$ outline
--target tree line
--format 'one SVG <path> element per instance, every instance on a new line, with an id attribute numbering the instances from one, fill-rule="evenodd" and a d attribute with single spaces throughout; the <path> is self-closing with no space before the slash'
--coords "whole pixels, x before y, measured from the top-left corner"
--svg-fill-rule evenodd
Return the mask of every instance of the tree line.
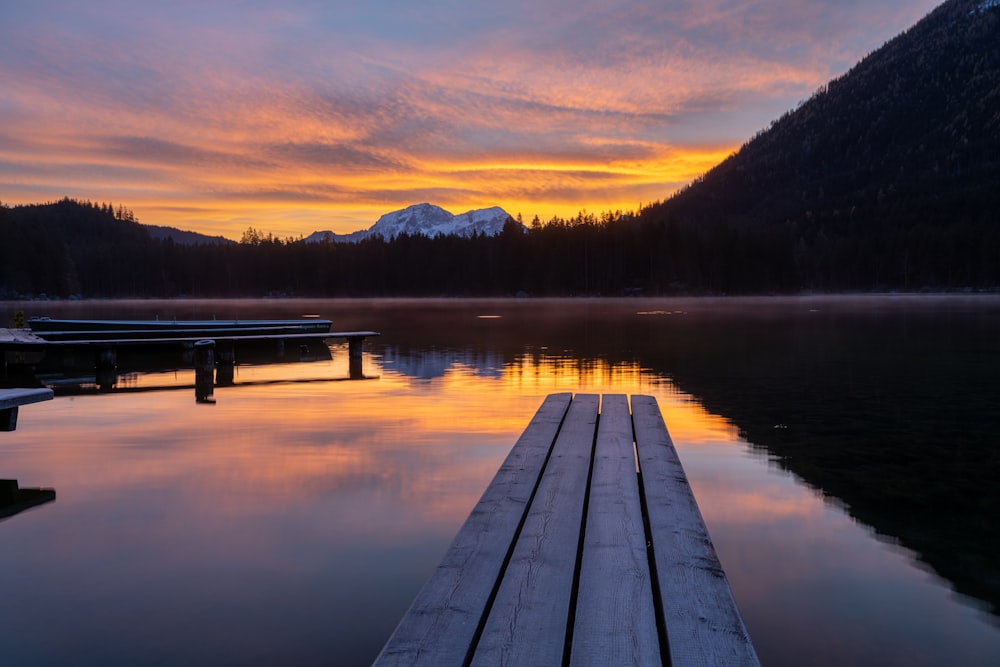
<path id="1" fill-rule="evenodd" d="M 907 225 L 866 220 L 846 221 L 833 232 L 827 221 L 805 218 L 778 225 L 736 224 L 720 218 L 706 224 L 683 223 L 658 204 L 633 213 L 581 214 L 524 225 L 512 218 L 499 235 L 470 237 L 404 235 L 392 240 L 373 238 L 357 243 L 312 243 L 248 229 L 239 243 L 184 245 L 152 237 L 128 210 L 66 199 L 50 204 L 0 208 L 0 298 L 73 297 L 233 297 L 290 296 L 369 297 L 388 296 L 541 296 L 796 293 L 806 291 L 839 291 L 996 289 L 1000 284 L 1000 231 L 987 220 L 966 219 L 947 225 L 919 222 Z"/>

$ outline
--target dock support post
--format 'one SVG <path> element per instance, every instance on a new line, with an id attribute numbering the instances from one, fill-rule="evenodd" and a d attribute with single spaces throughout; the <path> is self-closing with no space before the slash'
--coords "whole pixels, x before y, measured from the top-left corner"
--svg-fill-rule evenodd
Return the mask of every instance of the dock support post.
<path id="1" fill-rule="evenodd" d="M 214 356 L 215 340 L 201 340 L 194 344 L 195 375 L 195 395 L 197 403 L 214 403 L 214 377 L 215 363 Z"/>
<path id="2" fill-rule="evenodd" d="M 347 337 L 348 345 L 349 367 L 349 375 L 350 379 L 363 379 L 363 374 L 362 354 L 364 337 L 357 336 Z"/>
<path id="3" fill-rule="evenodd" d="M 104 348 L 97 351 L 95 360 L 96 382 L 99 390 L 106 391 L 113 388 L 117 379 L 117 361 L 116 350 L 113 348 Z"/>
<path id="4" fill-rule="evenodd" d="M 18 411 L 18 406 L 14 406 L 1 410 L 0 411 L 0 432 L 10 432 L 16 430 Z"/>
<path id="5" fill-rule="evenodd" d="M 234 382 L 235 350 L 235 343 L 232 341 L 223 341 L 217 342 L 216 355 L 216 386 L 231 386 Z"/>

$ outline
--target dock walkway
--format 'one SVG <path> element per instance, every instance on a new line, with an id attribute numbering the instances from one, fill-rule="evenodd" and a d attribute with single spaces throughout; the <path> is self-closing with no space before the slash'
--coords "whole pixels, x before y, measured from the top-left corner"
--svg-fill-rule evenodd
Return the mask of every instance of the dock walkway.
<path id="1" fill-rule="evenodd" d="M 627 396 L 553 394 L 546 398 L 376 660 L 375 665 L 673 665 L 760 665 L 758 660 L 654 397 L 632 395 L 630 412 Z"/>

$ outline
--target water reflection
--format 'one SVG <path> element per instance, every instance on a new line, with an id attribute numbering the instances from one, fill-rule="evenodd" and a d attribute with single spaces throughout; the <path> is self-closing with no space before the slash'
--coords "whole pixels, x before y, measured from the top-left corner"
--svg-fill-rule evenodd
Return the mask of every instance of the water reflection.
<path id="1" fill-rule="evenodd" d="M 0 479 L 0 521 L 14 516 L 20 513 L 46 503 L 53 502 L 56 496 L 54 489 L 26 488 L 21 488 L 16 479 Z"/>
<path id="2" fill-rule="evenodd" d="M 324 343 L 311 341 L 281 349 L 280 355 L 270 348 L 245 346 L 239 348 L 237 356 L 231 348 L 214 355 L 214 360 L 206 366 L 197 364 L 193 353 L 121 354 L 115 367 L 102 369 L 86 368 L 84 357 L 59 355 L 40 364 L 28 375 L 21 370 L 20 384 L 35 384 L 51 388 L 59 395 L 153 391 L 172 389 L 194 389 L 197 396 L 199 384 L 210 384 L 210 388 L 201 390 L 202 394 L 212 395 L 215 387 L 232 387 L 265 382 L 296 382 L 376 379 L 378 375 L 370 370 L 369 355 L 350 357 L 347 343 Z M 264 367 L 271 371 L 254 370 Z"/>
<path id="3" fill-rule="evenodd" d="M 884 302 L 858 319 L 834 317 L 826 300 L 769 310 L 752 302 L 750 315 L 719 312 L 715 303 L 574 302 L 560 311 L 552 303 L 326 302 L 286 306 L 340 320 L 340 328 L 382 330 L 362 361 L 373 382 L 314 381 L 349 374 L 346 353 L 307 364 L 237 365 L 234 388 L 216 388 L 217 406 L 199 411 L 186 392 L 137 390 L 194 383 L 192 372 L 138 373 L 127 380 L 137 391 L 63 396 L 22 416 L 19 429 L 0 440 L 0 472 L 59 489 L 60 502 L 1 526 L 0 575 L 8 604 L 0 608 L 0 643 L 13 663 L 70 663 L 81 654 L 106 663 L 369 664 L 545 395 L 556 391 L 652 393 L 661 406 L 752 637 L 765 664 L 992 664 L 1000 657 L 1000 629 L 934 572 L 988 557 L 996 535 L 991 518 L 954 553 L 939 530 L 955 516 L 897 505 L 906 495 L 897 482 L 908 475 L 924 479 L 919 456 L 933 434 L 950 433 L 951 465 L 964 456 L 995 472 L 981 455 L 995 432 L 996 389 L 982 382 L 996 363 L 996 324 L 947 309 L 927 318 Z M 863 449 L 895 448 L 900 478 L 869 475 L 880 459 L 858 458 Z M 994 561 L 949 579 L 981 600 Z M 987 504 L 994 490 L 971 477 L 958 487 Z M 865 508 L 894 506 L 892 522 Z M 213 304 L 220 317 L 247 304 Z M 853 473 L 856 486 L 837 485 Z"/>

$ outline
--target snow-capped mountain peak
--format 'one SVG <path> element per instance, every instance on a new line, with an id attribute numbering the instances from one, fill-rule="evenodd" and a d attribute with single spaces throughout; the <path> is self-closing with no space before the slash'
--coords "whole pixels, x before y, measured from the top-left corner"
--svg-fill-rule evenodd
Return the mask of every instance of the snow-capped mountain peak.
<path id="1" fill-rule="evenodd" d="M 453 234 L 455 228 L 454 221 L 456 216 L 440 207 L 427 203 L 423 203 L 410 206 L 402 210 L 392 212 L 381 216 L 369 230 L 369 235 L 376 235 L 388 239 L 392 239 L 402 234 L 420 234 L 431 237 L 441 234 Z"/>
<path id="2" fill-rule="evenodd" d="M 440 235 L 451 235 L 469 237 L 476 234 L 495 235 L 499 234 L 510 217 L 508 213 L 499 207 L 473 210 L 457 215 L 453 214 L 438 206 L 427 203 L 421 203 L 381 216 L 372 227 L 345 235 L 335 234 L 331 232 L 315 232 L 305 239 L 309 242 L 334 241 L 356 242 L 374 236 L 378 236 L 388 240 L 394 239 L 402 234 L 421 235 L 433 238 Z"/>

